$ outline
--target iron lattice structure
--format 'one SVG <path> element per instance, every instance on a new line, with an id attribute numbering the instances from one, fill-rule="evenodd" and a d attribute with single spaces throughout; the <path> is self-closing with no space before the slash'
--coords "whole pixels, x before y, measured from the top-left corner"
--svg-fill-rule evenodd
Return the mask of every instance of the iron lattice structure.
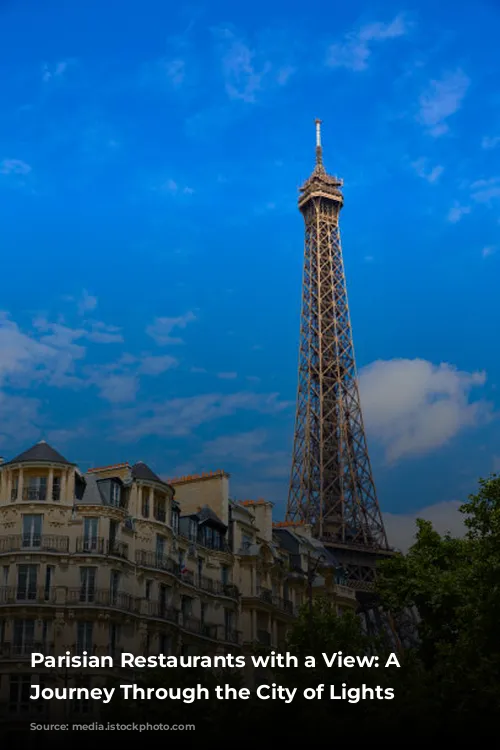
<path id="1" fill-rule="evenodd" d="M 316 165 L 310 177 L 300 189 L 299 208 L 305 220 L 305 241 L 297 406 L 292 467 L 286 520 L 311 524 L 314 536 L 333 549 L 346 570 L 351 584 L 361 589 L 370 587 L 376 558 L 389 551 L 386 534 L 378 502 L 370 464 L 360 403 L 339 227 L 339 214 L 343 205 L 342 180 L 327 174 L 323 165 L 320 129 L 320 121 L 316 121 Z"/>

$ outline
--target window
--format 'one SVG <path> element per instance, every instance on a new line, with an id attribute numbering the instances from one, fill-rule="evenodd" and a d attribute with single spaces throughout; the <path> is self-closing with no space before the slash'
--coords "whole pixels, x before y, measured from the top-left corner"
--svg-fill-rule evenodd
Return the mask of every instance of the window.
<path id="1" fill-rule="evenodd" d="M 52 500 L 56 502 L 60 501 L 61 491 L 61 479 L 58 475 L 53 477 Z"/>
<path id="2" fill-rule="evenodd" d="M 47 477 L 29 477 L 28 484 L 24 491 L 24 499 L 34 501 L 45 501 L 47 493 Z"/>
<path id="3" fill-rule="evenodd" d="M 160 535 L 156 535 L 156 553 L 157 557 L 161 564 L 166 553 L 165 537 Z"/>
<path id="4" fill-rule="evenodd" d="M 84 698 L 77 698 L 73 700 L 72 705 L 73 711 L 78 714 L 87 714 L 91 712 L 91 701 Z M 89 677 L 85 677 L 78 680 L 76 686 L 79 687 L 84 687 L 88 689 L 92 689 L 91 680 Z"/>
<path id="5" fill-rule="evenodd" d="M 80 587 L 80 602 L 85 602 L 92 603 L 95 599 L 95 588 L 96 568 L 90 567 L 80 567 L 80 578 L 81 582 Z"/>
<path id="6" fill-rule="evenodd" d="M 10 676 L 9 691 L 9 711 L 13 713 L 25 712 L 29 711 L 30 707 L 33 703 L 30 698 L 31 690 L 31 676 L 12 675 Z"/>
<path id="7" fill-rule="evenodd" d="M 86 517 L 84 520 L 84 551 L 96 551 L 98 544 L 97 545 L 98 538 L 98 518 L 92 517 Z"/>
<path id="8" fill-rule="evenodd" d="M 229 584 L 229 568 L 226 566 L 221 566 L 221 581 L 223 585 L 225 585 Z"/>
<path id="9" fill-rule="evenodd" d="M 166 522 L 166 512 L 165 499 L 161 498 L 155 497 L 154 502 L 154 516 L 155 520 L 162 522 Z"/>
<path id="10" fill-rule="evenodd" d="M 199 557 L 198 558 L 197 563 L 198 577 L 201 579 L 203 572 L 203 568 L 204 562 L 203 558 Z"/>
<path id="11" fill-rule="evenodd" d="M 118 551 L 115 543 L 118 529 L 118 522 L 110 519 L 109 534 L 109 552 L 112 553 Z"/>
<path id="12" fill-rule="evenodd" d="M 195 542 L 197 541 L 197 537 L 198 525 L 196 520 L 194 519 L 190 519 L 189 522 L 189 538 L 190 540 Z"/>
<path id="13" fill-rule="evenodd" d="M 160 653 L 166 655 L 170 655 L 171 651 L 171 637 L 161 633 L 160 638 Z"/>
<path id="14" fill-rule="evenodd" d="M 33 647 L 35 630 L 35 620 L 14 620 L 13 637 L 13 648 L 14 654 L 19 655 L 31 653 Z"/>
<path id="15" fill-rule="evenodd" d="M 171 526 L 174 533 L 177 534 L 179 530 L 179 514 L 178 509 L 174 506 L 173 505 L 171 512 Z"/>
<path id="16" fill-rule="evenodd" d="M 93 648 L 93 621 L 79 621 L 77 624 L 77 646 L 76 650 L 80 655 L 83 651 L 92 652 Z"/>
<path id="17" fill-rule="evenodd" d="M 224 620 L 225 632 L 226 640 L 231 640 L 234 629 L 234 612 L 231 610 L 225 609 L 224 614 Z"/>
<path id="18" fill-rule="evenodd" d="M 37 565 L 19 565 L 18 568 L 17 595 L 17 600 L 36 600 L 37 574 Z"/>
<path id="19" fill-rule="evenodd" d="M 252 538 L 249 536 L 243 533 L 242 538 L 242 548 L 243 550 L 247 550 L 251 547 L 252 543 Z"/>
<path id="20" fill-rule="evenodd" d="M 22 520 L 22 547 L 39 548 L 41 545 L 41 540 L 43 515 L 23 515 Z"/>
<path id="21" fill-rule="evenodd" d="M 116 507 L 119 507 L 121 502 L 121 486 L 116 482 L 112 482 L 111 487 L 111 504 Z"/>
<path id="22" fill-rule="evenodd" d="M 213 541 L 214 533 L 213 529 L 209 527 L 205 527 L 204 532 L 204 543 L 207 547 L 212 548 L 213 546 Z"/>
<path id="23" fill-rule="evenodd" d="M 53 579 L 54 567 L 47 564 L 46 569 L 45 577 L 44 598 L 46 602 L 50 600 L 52 581 Z"/>
<path id="24" fill-rule="evenodd" d="M 151 599 L 152 583 L 154 583 L 150 580 L 145 581 L 145 599 L 149 601 Z"/>
<path id="25" fill-rule="evenodd" d="M 159 591 L 159 613 L 160 617 L 164 617 L 166 615 L 166 611 L 169 604 L 171 591 L 169 587 L 164 584 L 160 584 Z"/>
<path id="26" fill-rule="evenodd" d="M 116 605 L 118 598 L 118 592 L 120 580 L 120 573 L 117 571 L 111 571 L 110 578 L 110 594 L 111 604 Z"/>
<path id="27" fill-rule="evenodd" d="M 201 625 L 203 625 L 205 624 L 206 604 L 202 602 L 200 608 L 200 615 Z"/>
<path id="28" fill-rule="evenodd" d="M 3 584 L 4 586 L 8 586 L 9 573 L 10 567 L 8 566 L 3 566 Z"/>
<path id="29" fill-rule="evenodd" d="M 118 646 L 120 639 L 120 629 L 118 624 L 111 623 L 109 627 L 109 642 L 110 654 L 113 658 L 117 656 Z"/>
<path id="30" fill-rule="evenodd" d="M 181 599 L 181 609 L 183 617 L 187 618 L 191 617 L 192 613 L 192 598 L 184 596 Z"/>
<path id="31" fill-rule="evenodd" d="M 149 516 L 149 496 L 147 492 L 146 493 L 145 488 L 143 488 L 142 503 L 141 511 L 144 518 L 148 518 Z"/>
<path id="32" fill-rule="evenodd" d="M 48 636 L 49 628 L 49 623 L 47 620 L 43 620 L 42 627 L 42 639 L 43 649 L 46 653 L 47 647 Z"/>

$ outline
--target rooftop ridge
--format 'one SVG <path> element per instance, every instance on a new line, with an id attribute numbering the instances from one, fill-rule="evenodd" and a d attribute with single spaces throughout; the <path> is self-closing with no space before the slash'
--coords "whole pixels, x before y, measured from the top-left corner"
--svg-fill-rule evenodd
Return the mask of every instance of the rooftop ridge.
<path id="1" fill-rule="evenodd" d="M 94 473 L 100 471 L 115 469 L 130 468 L 130 464 L 127 462 L 123 463 L 91 468 L 87 470 L 88 474 Z"/>
<path id="2" fill-rule="evenodd" d="M 209 472 L 205 472 L 198 474 L 186 475 L 178 477 L 171 478 L 166 481 L 170 484 L 181 483 L 181 482 L 196 481 L 202 479 L 209 479 L 214 478 L 220 476 L 229 476 L 229 474 L 221 469 Z"/>
<path id="3" fill-rule="evenodd" d="M 275 505 L 270 501 L 268 501 L 262 498 L 260 498 L 256 500 L 246 500 L 238 501 L 239 504 L 246 507 L 248 506 L 269 505 Z"/>

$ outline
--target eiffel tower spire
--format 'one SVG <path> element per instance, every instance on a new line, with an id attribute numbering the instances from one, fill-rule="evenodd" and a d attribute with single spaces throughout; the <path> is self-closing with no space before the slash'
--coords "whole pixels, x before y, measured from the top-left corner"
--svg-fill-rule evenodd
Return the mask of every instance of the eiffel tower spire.
<path id="1" fill-rule="evenodd" d="M 315 537 L 333 549 L 356 587 L 368 589 L 373 581 L 375 558 L 389 549 L 372 475 L 361 411 L 339 227 L 339 214 L 344 202 L 342 180 L 328 174 L 324 168 L 321 138 L 321 121 L 316 120 L 316 165 L 311 175 L 301 188 L 298 205 L 305 222 L 305 242 L 297 404 L 292 465 L 286 519 L 311 524 Z"/>

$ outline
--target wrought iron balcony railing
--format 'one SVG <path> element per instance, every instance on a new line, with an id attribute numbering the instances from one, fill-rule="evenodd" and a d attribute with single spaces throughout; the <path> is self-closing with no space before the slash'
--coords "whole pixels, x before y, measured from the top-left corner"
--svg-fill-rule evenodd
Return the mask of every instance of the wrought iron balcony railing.
<path id="1" fill-rule="evenodd" d="M 28 658 L 33 653 L 43 653 L 45 656 L 54 654 L 54 643 L 52 642 L 28 640 L 15 640 L 12 642 L 4 642 L 0 643 L 0 658 Z"/>
<path id="2" fill-rule="evenodd" d="M 231 643 L 236 644 L 240 643 L 241 638 L 241 634 L 239 631 L 232 629 L 224 628 L 224 640 Z"/>
<path id="3" fill-rule="evenodd" d="M 226 583 L 206 577 L 200 576 L 198 579 L 198 587 L 207 592 L 218 595 L 223 595 L 232 598 L 238 598 L 239 594 L 238 588 L 234 584 Z"/>
<path id="4" fill-rule="evenodd" d="M 76 553 L 88 554 L 105 555 L 113 556 L 128 559 L 128 544 L 119 541 L 107 539 L 100 537 L 84 537 L 76 539 Z"/>
<path id="5" fill-rule="evenodd" d="M 10 535 L 0 538 L 0 554 L 3 553 L 21 551 L 38 551 L 60 553 L 69 553 L 69 536 L 63 536 L 30 534 L 14 535 Z"/>
<path id="6" fill-rule="evenodd" d="M 168 556 L 154 551 L 140 550 L 136 550 L 136 564 L 141 566 L 159 569 L 170 573 L 176 576 L 178 576 L 180 572 L 180 567 L 178 563 Z"/>
<path id="7" fill-rule="evenodd" d="M 77 588 L 71 588 L 67 590 L 66 600 L 66 604 L 70 606 L 80 606 L 101 607 L 117 609 L 133 613 L 137 612 L 139 608 L 137 598 L 126 592 L 107 589 L 97 589 L 91 586 L 83 585 Z"/>
<path id="8" fill-rule="evenodd" d="M 0 587 L 0 605 L 23 604 L 53 604 L 55 601 L 55 590 L 51 587 L 45 587 L 25 585 L 7 587 Z"/>
<path id="9" fill-rule="evenodd" d="M 143 610 L 146 616 L 162 619 L 175 624 L 178 624 L 180 615 L 179 610 L 176 609 L 169 604 L 160 600 L 143 600 Z"/>

